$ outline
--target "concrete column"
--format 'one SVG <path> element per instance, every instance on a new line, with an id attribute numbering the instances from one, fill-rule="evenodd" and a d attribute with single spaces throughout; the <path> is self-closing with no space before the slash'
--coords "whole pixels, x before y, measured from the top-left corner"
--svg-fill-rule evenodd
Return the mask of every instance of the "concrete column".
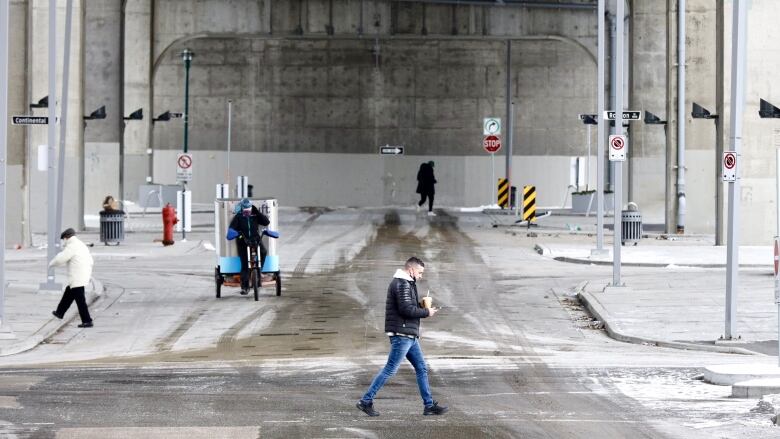
<path id="1" fill-rule="evenodd" d="M 25 214 L 26 210 L 23 206 L 24 194 L 26 190 L 26 175 L 25 170 L 26 156 L 27 128 L 9 126 L 7 150 L 7 189 L 6 196 L 7 206 L 18 206 L 6 210 L 6 245 L 11 246 L 21 244 L 26 246 L 30 244 L 28 236 L 25 232 L 27 221 Z M 9 51 L 9 83 L 14 85 L 8 88 L 8 109 L 9 115 L 28 114 L 28 105 L 26 64 L 28 40 L 27 36 L 28 0 L 10 0 Z"/>
<path id="2" fill-rule="evenodd" d="M 84 133 L 86 155 L 85 160 L 85 207 L 87 214 L 94 214 L 100 210 L 103 197 L 108 194 L 125 199 L 118 193 L 121 174 L 119 155 L 123 121 L 123 108 L 121 108 L 121 55 L 120 34 L 122 0 L 87 0 L 84 27 L 84 76 L 85 86 L 84 105 L 87 115 L 101 106 L 105 106 L 107 117 L 103 120 L 91 120 L 86 122 Z"/>
<path id="3" fill-rule="evenodd" d="M 124 184 L 125 198 L 137 201 L 137 190 L 139 185 L 146 183 L 149 162 L 147 152 L 149 135 L 152 124 L 152 119 L 167 109 L 159 110 L 153 106 L 150 83 L 152 47 L 155 35 L 152 24 L 153 0 L 128 0 L 125 12 L 125 39 L 124 100 L 126 113 L 139 108 L 144 108 L 144 119 L 140 121 L 133 121 L 126 126 L 124 141 L 125 167 Z"/>
<path id="4" fill-rule="evenodd" d="M 84 199 L 83 194 L 84 175 L 83 122 L 79 116 L 84 115 L 83 94 L 83 43 L 82 45 L 84 0 L 74 2 L 70 79 L 69 114 L 66 143 L 66 154 L 64 184 L 64 200 L 63 227 L 83 228 Z M 34 102 L 47 95 L 48 75 L 47 58 L 48 36 L 48 0 L 32 0 L 31 15 L 31 42 L 28 54 L 27 75 L 31 85 L 30 100 Z M 29 173 L 29 190 L 30 224 L 32 233 L 45 233 L 48 210 L 46 204 L 46 173 L 37 170 L 37 156 L 38 146 L 47 144 L 46 126 L 29 128 L 31 150 L 26 168 Z M 58 29 L 64 29 L 65 13 L 65 0 L 58 1 Z M 63 48 L 61 35 L 58 39 L 58 52 L 61 58 Z M 37 109 L 35 115 L 47 115 L 47 109 Z M 60 106 L 59 97 L 49 97 L 57 100 Z M 58 69 L 58 79 L 62 69 Z"/>

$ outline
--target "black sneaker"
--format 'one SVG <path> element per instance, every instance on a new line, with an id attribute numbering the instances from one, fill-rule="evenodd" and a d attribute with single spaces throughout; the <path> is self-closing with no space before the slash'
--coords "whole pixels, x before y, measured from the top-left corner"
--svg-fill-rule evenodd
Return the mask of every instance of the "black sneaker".
<path id="1" fill-rule="evenodd" d="M 425 407 L 424 410 L 423 415 L 441 415 L 445 414 L 448 410 L 448 406 L 439 406 L 437 401 L 434 401 L 433 405 L 428 407 Z"/>
<path id="2" fill-rule="evenodd" d="M 375 417 L 380 415 L 379 412 L 375 411 L 373 407 L 373 403 L 367 403 L 367 404 L 362 401 L 359 401 L 356 405 L 357 408 L 365 413 L 369 416 L 371 417 Z"/>
<path id="3" fill-rule="evenodd" d="M 91 321 L 89 322 L 82 323 L 77 326 L 80 328 L 91 328 L 94 326 L 92 322 Z"/>
<path id="4" fill-rule="evenodd" d="M 241 289 L 240 294 L 243 295 L 247 295 L 248 293 L 248 289 Z"/>
<path id="5" fill-rule="evenodd" d="M 63 316 L 59 314 L 55 311 L 52 311 L 52 315 L 58 318 L 59 319 L 63 319 Z"/>

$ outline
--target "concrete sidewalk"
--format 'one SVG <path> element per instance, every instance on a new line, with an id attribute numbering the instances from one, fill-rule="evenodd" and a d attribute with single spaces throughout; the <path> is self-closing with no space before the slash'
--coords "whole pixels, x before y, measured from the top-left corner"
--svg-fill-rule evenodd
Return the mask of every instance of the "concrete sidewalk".
<path id="1" fill-rule="evenodd" d="M 606 330 L 614 338 L 625 341 L 691 349 L 748 354 L 759 353 L 776 355 L 777 325 L 777 311 L 774 302 L 772 271 L 772 247 L 741 247 L 736 329 L 739 340 L 725 344 L 717 342 L 724 333 L 726 277 L 725 268 L 726 248 L 703 245 L 693 242 L 652 240 L 636 246 L 622 247 L 621 258 L 624 267 L 622 279 L 626 287 L 605 287 L 613 282 L 611 277 L 590 282 L 580 288 L 579 297 L 595 317 L 604 322 Z M 612 265 L 611 245 L 606 246 L 611 251 L 607 257 L 590 257 L 590 244 L 580 243 L 540 243 L 536 245 L 536 251 L 545 257 L 566 263 Z"/>
<path id="2" fill-rule="evenodd" d="M 773 250 L 771 246 L 740 247 L 740 273 L 737 298 L 736 340 L 727 341 L 721 340 L 725 330 L 726 248 L 688 241 L 643 240 L 639 246 L 622 247 L 621 258 L 625 267 L 621 280 L 627 287 L 610 287 L 611 278 L 581 283 L 576 294 L 597 321 L 601 321 L 610 337 L 625 342 L 683 349 L 746 355 L 744 364 L 706 366 L 702 368 L 704 379 L 712 384 L 732 386 L 732 396 L 740 398 L 755 397 L 780 392 L 780 369 L 775 365 L 777 360 L 767 356 L 778 356 L 778 311 L 774 302 L 773 279 Z M 612 265 L 611 245 L 607 245 L 611 253 L 606 258 L 591 257 L 589 243 L 538 243 L 535 250 L 545 257 L 565 263 Z"/>
<path id="3" fill-rule="evenodd" d="M 659 239 L 643 239 L 637 246 L 629 245 L 621 247 L 621 261 L 623 266 L 650 267 L 665 267 L 670 266 L 712 268 L 726 267 L 727 248 L 723 246 L 716 246 L 709 244 L 703 244 L 700 240 L 671 241 Z M 563 262 L 587 264 L 612 265 L 612 245 L 610 241 L 609 245 L 605 244 L 608 254 L 604 256 L 591 256 L 591 249 L 595 248 L 594 244 L 568 243 L 563 244 L 555 243 L 537 244 L 537 251 L 544 256 Z M 771 269 L 774 261 L 772 244 L 764 246 L 741 246 L 739 250 L 739 267 L 766 267 Z"/>
<path id="4" fill-rule="evenodd" d="M 80 321 L 75 303 L 71 307 L 62 320 L 52 317 L 52 311 L 56 309 L 62 295 L 62 291 L 39 291 L 39 283 L 45 280 L 45 270 L 43 277 L 40 271 L 34 271 L 15 269 L 8 272 L 8 285 L 6 290 L 4 311 L 7 325 L 3 329 L 9 332 L 0 337 L 0 356 L 11 355 L 30 350 L 68 325 L 77 325 Z M 100 281 L 93 278 L 89 285 L 85 288 L 86 292 L 87 303 L 91 306 L 102 296 L 104 288 Z M 67 275 L 60 269 L 56 281 L 62 284 L 67 283 Z"/>

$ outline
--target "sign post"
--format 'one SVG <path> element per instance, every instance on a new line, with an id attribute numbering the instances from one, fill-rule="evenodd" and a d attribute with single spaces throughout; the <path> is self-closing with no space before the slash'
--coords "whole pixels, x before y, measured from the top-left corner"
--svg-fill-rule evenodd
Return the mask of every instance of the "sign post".
<path id="1" fill-rule="evenodd" d="M 623 135 L 623 123 L 615 122 L 615 136 L 610 136 L 610 161 L 613 167 L 614 183 L 615 181 L 613 216 L 613 287 L 623 286 L 620 279 L 621 273 L 622 209 L 622 191 L 623 185 L 622 178 L 623 162 L 625 158 L 626 141 Z M 626 112 L 623 112 L 624 98 L 624 51 L 625 37 L 624 30 L 625 2 L 621 0 L 617 0 L 616 17 L 621 17 L 616 21 L 616 55 L 612 61 L 614 63 L 616 91 L 613 107 L 616 111 L 621 111 L 624 121 Z M 617 152 L 613 160 L 613 150 Z M 620 156 L 622 150 L 622 159 L 616 158 Z"/>
<path id="2" fill-rule="evenodd" d="M 495 153 L 499 151 L 502 146 L 500 137 L 496 135 L 491 134 L 485 136 L 483 140 L 482 146 L 485 151 L 491 154 L 491 182 L 495 180 Z M 497 200 L 496 199 L 495 187 L 491 184 L 493 192 L 493 200 Z M 492 119 L 486 119 L 485 126 L 485 131 L 487 131 L 488 120 Z M 500 134 L 500 119 L 498 119 L 498 131 Z M 497 120 L 494 117 L 493 120 Z"/>
<path id="3" fill-rule="evenodd" d="M 7 154 L 7 126 L 6 121 L 8 109 L 8 74 L 9 46 L 8 42 L 9 34 L 9 2 L 0 2 L 0 338 L 14 338 L 14 335 L 8 327 L 5 320 L 4 304 L 6 287 L 5 272 L 5 253 L 6 239 L 5 235 L 6 217 L 6 174 L 7 164 L 6 160 Z"/>

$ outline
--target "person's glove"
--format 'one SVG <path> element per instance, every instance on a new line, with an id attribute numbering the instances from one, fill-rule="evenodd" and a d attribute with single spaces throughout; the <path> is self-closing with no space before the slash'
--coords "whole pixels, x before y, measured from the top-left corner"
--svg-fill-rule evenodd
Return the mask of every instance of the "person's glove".
<path id="1" fill-rule="evenodd" d="M 230 241 L 238 237 L 239 236 L 239 232 L 234 229 L 230 228 L 229 228 L 227 232 L 226 239 Z"/>

